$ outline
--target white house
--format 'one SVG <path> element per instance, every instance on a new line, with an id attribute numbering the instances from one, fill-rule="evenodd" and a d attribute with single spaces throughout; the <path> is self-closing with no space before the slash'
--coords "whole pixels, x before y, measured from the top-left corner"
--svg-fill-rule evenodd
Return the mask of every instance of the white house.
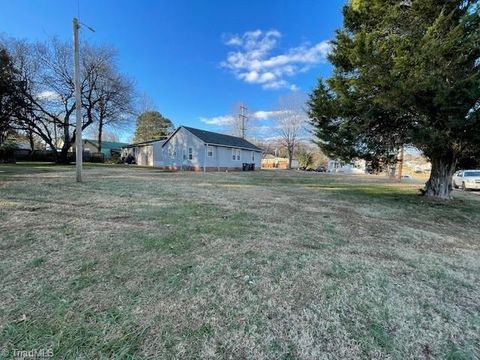
<path id="1" fill-rule="evenodd" d="M 244 139 L 237 137 L 193 128 L 184 126 L 180 126 L 168 139 L 135 144 L 124 147 L 122 155 L 125 159 L 129 155 L 133 156 L 137 165 L 152 166 L 166 169 L 177 170 L 214 171 L 260 169 L 262 150 Z"/>
<path id="2" fill-rule="evenodd" d="M 366 174 L 366 164 L 365 160 L 359 160 L 352 163 L 346 163 L 341 161 L 335 160 L 330 160 L 328 163 L 327 171 L 331 173 L 335 173 L 358 174 Z"/>

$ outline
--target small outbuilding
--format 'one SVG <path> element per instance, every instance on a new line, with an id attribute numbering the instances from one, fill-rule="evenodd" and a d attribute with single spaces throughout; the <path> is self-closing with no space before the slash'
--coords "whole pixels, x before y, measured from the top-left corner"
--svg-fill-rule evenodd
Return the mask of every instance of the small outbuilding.
<path id="1" fill-rule="evenodd" d="M 244 139 L 237 137 L 208 131 L 185 126 L 181 126 L 170 136 L 164 140 L 159 140 L 129 145 L 123 148 L 122 155 L 125 159 L 130 156 L 138 165 L 149 166 L 173 170 L 210 171 L 243 170 L 255 170 L 260 169 L 262 153 L 261 149 Z"/>

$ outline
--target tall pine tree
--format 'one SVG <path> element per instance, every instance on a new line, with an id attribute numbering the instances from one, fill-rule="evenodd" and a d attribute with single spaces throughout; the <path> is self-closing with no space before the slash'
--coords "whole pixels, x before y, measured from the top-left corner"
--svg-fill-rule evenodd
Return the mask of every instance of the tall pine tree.
<path id="1" fill-rule="evenodd" d="M 15 68 L 10 56 L 5 49 L 0 47 L 0 147 L 5 140 L 8 132 L 12 130 L 13 121 L 17 115 L 25 109 L 27 105 L 25 99 L 22 85 L 19 74 Z"/>
<path id="2" fill-rule="evenodd" d="M 137 118 L 137 122 L 133 142 L 138 143 L 147 141 L 164 139 L 174 131 L 174 126 L 170 119 L 164 117 L 157 111 L 145 111 Z"/>
<path id="3" fill-rule="evenodd" d="M 475 151 L 480 145 L 480 19 L 479 0 L 352 0 L 344 8 L 344 27 L 337 32 L 329 59 L 334 66 L 333 76 L 325 81 L 321 80 L 311 95 L 309 105 L 309 115 L 314 126 L 320 147 L 328 154 L 347 160 L 359 158 L 375 161 L 391 162 L 395 157 L 396 150 L 403 144 L 409 144 L 418 148 L 432 163 L 431 175 L 425 187 L 425 195 L 432 197 L 446 199 L 450 198 L 451 178 L 458 160 L 466 152 Z"/>

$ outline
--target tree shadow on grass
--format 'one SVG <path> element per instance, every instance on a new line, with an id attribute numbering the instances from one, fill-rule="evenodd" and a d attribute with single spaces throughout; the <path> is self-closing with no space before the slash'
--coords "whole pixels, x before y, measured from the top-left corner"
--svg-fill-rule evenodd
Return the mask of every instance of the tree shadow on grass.
<path id="1" fill-rule="evenodd" d="M 455 198 L 449 201 L 433 199 L 419 195 L 418 187 L 414 185 L 396 184 L 380 185 L 374 184 L 370 185 L 362 184 L 316 184 L 314 185 L 307 185 L 308 188 L 322 191 L 333 200 L 350 201 L 354 203 L 365 204 L 378 204 L 405 207 L 419 210 L 429 208 L 433 210 L 439 215 L 448 215 L 453 211 L 468 214 L 475 214 L 480 215 L 480 203 L 474 199 L 460 198 Z"/>

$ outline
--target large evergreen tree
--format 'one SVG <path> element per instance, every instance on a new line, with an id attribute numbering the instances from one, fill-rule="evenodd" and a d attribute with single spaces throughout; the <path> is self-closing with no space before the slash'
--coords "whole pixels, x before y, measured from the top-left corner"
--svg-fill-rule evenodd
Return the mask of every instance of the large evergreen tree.
<path id="1" fill-rule="evenodd" d="M 137 119 L 136 129 L 134 137 L 133 142 L 138 143 L 147 141 L 163 139 L 173 132 L 174 128 L 173 123 L 169 119 L 164 117 L 157 111 L 144 111 Z"/>
<path id="2" fill-rule="evenodd" d="M 427 196 L 439 198 L 450 198 L 451 178 L 458 160 L 465 153 L 475 151 L 480 145 L 480 19 L 479 0 L 352 0 L 344 8 L 344 27 L 338 31 L 333 44 L 333 50 L 329 58 L 334 66 L 333 76 L 325 81 L 321 80 L 311 95 L 309 110 L 311 121 L 314 126 L 320 147 L 328 154 L 347 160 L 359 158 L 375 161 L 391 162 L 399 145 L 409 144 L 418 148 L 432 163 L 432 172 L 424 190 Z"/>
<path id="3" fill-rule="evenodd" d="M 17 71 L 15 68 L 12 60 L 6 49 L 0 48 L 0 147 L 7 136 L 8 132 L 12 130 L 12 125 L 15 118 L 26 106 L 25 99 L 23 93 L 23 86 Z"/>

